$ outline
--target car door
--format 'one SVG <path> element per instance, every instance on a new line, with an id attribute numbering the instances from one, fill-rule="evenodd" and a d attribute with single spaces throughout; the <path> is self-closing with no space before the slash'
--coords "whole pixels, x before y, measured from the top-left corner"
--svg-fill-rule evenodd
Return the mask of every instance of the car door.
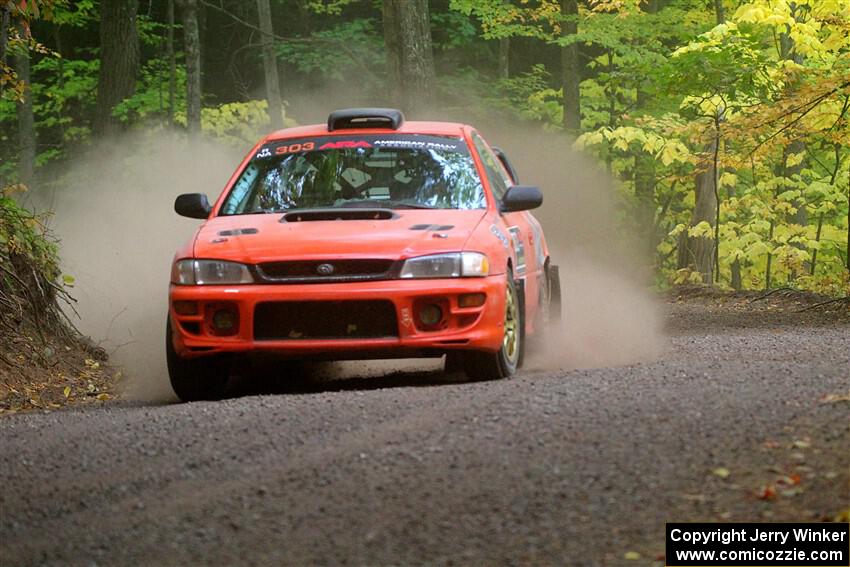
<path id="1" fill-rule="evenodd" d="M 535 322 L 543 291 L 543 264 L 546 260 L 542 256 L 543 245 L 542 240 L 542 233 L 539 223 L 528 210 L 519 212 L 500 213 L 502 228 L 511 238 L 516 260 L 514 276 L 524 281 L 525 289 L 526 321 Z M 509 174 L 495 153 L 478 133 L 473 131 L 472 139 L 484 167 L 491 189 L 496 200 L 500 201 L 513 182 Z"/>

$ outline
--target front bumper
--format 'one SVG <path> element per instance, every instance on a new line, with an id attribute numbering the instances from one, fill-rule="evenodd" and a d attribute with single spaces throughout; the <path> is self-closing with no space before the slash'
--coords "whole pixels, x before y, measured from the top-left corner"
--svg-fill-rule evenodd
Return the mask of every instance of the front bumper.
<path id="1" fill-rule="evenodd" d="M 383 358 L 437 355 L 450 350 L 461 349 L 496 351 L 502 344 L 504 316 L 505 278 L 505 274 L 479 278 L 428 279 L 291 285 L 184 286 L 170 285 L 169 313 L 173 334 L 173 345 L 178 355 L 185 358 L 221 353 L 266 353 L 285 357 L 348 358 Z M 257 304 L 263 302 L 345 301 L 349 300 L 389 300 L 395 308 L 398 330 L 397 337 L 313 339 L 309 338 L 258 340 L 254 337 L 254 315 Z M 209 307 L 226 305 L 238 312 L 238 324 L 233 335 L 218 336 L 212 327 Z M 425 328 L 416 321 L 419 306 L 436 301 L 446 309 L 444 324 L 434 330 Z M 484 304 L 477 307 L 460 307 L 457 300 L 462 294 L 486 294 Z M 197 314 L 179 314 L 175 309 L 175 302 L 197 302 Z"/>

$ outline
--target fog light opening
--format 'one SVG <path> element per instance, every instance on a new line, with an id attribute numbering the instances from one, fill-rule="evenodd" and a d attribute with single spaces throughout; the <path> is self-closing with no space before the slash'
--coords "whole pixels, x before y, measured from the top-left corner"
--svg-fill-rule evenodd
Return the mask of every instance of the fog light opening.
<path id="1" fill-rule="evenodd" d="M 486 294 L 482 293 L 471 293 L 459 295 L 458 302 L 459 307 L 463 308 L 478 307 L 484 305 L 486 298 Z"/>
<path id="2" fill-rule="evenodd" d="M 217 331 L 224 332 L 231 331 L 236 325 L 236 315 L 232 310 L 226 309 L 220 309 L 215 311 L 212 320 L 213 326 Z"/>
<path id="3" fill-rule="evenodd" d="M 432 327 L 438 324 L 443 319 L 443 313 L 441 308 L 435 304 L 425 304 L 419 311 L 419 319 L 422 324 L 427 327 Z"/>

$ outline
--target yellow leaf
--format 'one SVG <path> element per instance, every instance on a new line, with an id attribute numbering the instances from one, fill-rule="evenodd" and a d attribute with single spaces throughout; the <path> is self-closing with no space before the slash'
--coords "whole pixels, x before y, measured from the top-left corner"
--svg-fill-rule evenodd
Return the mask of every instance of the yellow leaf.
<path id="1" fill-rule="evenodd" d="M 723 479 L 727 478 L 731 474 L 730 472 L 727 468 L 723 467 L 718 467 L 713 470 L 712 473 L 713 474 Z"/>
<path id="2" fill-rule="evenodd" d="M 633 551 L 629 551 L 624 554 L 624 559 L 629 560 L 639 560 L 642 558 L 641 557 L 640 553 Z"/>
<path id="3" fill-rule="evenodd" d="M 109 394 L 104 393 L 100 393 L 102 394 L 97 395 L 96 399 L 103 401 L 109 400 L 110 398 Z"/>
<path id="4" fill-rule="evenodd" d="M 800 164 L 804 158 L 805 152 L 799 152 L 801 153 L 788 154 L 786 162 L 786 167 L 793 167 Z"/>
<path id="5" fill-rule="evenodd" d="M 66 386 L 63 391 L 64 396 L 67 398 L 70 396 L 71 392 L 71 388 L 68 386 Z"/>
<path id="6" fill-rule="evenodd" d="M 724 173 L 720 176 L 719 182 L 720 186 L 729 187 L 734 187 L 737 182 L 737 175 L 732 173 L 728 172 Z"/>

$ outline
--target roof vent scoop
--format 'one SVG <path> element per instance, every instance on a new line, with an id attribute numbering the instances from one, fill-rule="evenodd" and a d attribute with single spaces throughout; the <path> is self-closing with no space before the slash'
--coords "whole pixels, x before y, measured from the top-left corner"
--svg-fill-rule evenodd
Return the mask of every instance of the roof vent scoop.
<path id="1" fill-rule="evenodd" d="M 353 108 L 334 111 L 328 116 L 328 131 L 345 129 L 366 128 L 385 128 L 396 130 L 404 123 L 404 115 L 400 110 L 388 108 Z"/>

